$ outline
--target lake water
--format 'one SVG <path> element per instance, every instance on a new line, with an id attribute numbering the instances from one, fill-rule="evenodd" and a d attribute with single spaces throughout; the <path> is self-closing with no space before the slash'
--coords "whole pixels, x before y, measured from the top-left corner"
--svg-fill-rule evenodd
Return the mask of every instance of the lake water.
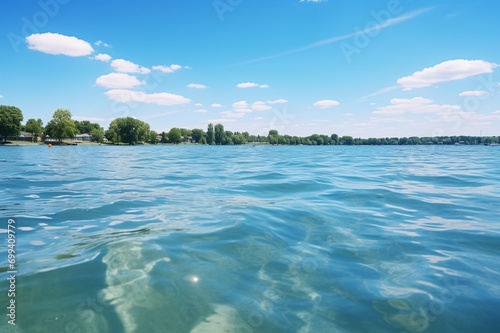
<path id="1" fill-rule="evenodd" d="M 59 147 L 32 146 L 26 147 L 0 147 L 0 285 L 2 316 L 0 332 L 46 333 L 195 332 L 315 332 L 499 332 L 500 322 L 500 147 L 468 146 L 349 147 L 345 146 L 298 147 L 278 146 L 91 146 Z M 16 222 L 16 327 L 8 324 L 7 222 L 9 218 Z"/>

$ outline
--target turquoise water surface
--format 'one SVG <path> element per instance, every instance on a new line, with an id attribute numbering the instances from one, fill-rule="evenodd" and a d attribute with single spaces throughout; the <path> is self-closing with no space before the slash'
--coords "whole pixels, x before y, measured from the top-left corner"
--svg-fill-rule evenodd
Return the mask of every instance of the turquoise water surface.
<path id="1" fill-rule="evenodd" d="M 499 332 L 500 320 L 500 147 L 468 146 L 388 146 L 372 147 L 322 146 L 152 146 L 0 147 L 0 285 L 2 316 L 0 332 L 46 333 L 197 332 Z M 16 327 L 8 324 L 8 300 L 7 219 L 16 221 Z"/>

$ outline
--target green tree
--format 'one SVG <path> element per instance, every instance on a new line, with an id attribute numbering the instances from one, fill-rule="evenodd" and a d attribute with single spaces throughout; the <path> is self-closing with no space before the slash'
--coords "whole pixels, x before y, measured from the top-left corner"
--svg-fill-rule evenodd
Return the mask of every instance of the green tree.
<path id="1" fill-rule="evenodd" d="M 181 130 L 178 128 L 173 128 L 169 131 L 168 136 L 169 142 L 177 144 L 178 144 L 183 141 L 182 140 Z"/>
<path id="2" fill-rule="evenodd" d="M 310 136 L 310 141 L 315 145 L 322 145 L 324 142 L 323 138 L 319 135 L 318 134 L 314 134 Z"/>
<path id="3" fill-rule="evenodd" d="M 200 143 L 202 139 L 205 135 L 204 131 L 201 129 L 193 129 L 191 133 L 192 139 L 193 137 L 194 142 Z"/>
<path id="4" fill-rule="evenodd" d="M 27 121 L 25 126 L 24 127 L 26 132 L 32 133 L 34 141 L 38 141 L 38 137 L 41 137 L 43 132 L 43 122 L 40 118 L 36 120 L 32 118 Z"/>
<path id="5" fill-rule="evenodd" d="M 215 142 L 215 138 L 214 127 L 212 123 L 210 123 L 208 124 L 207 133 L 207 142 L 209 145 L 213 145 Z"/>
<path id="6" fill-rule="evenodd" d="M 115 118 L 110 124 L 109 128 L 105 135 L 107 139 L 115 143 L 123 142 L 131 145 L 136 144 L 140 142 L 145 142 L 149 140 L 149 136 L 150 128 L 149 124 L 137 119 L 130 117 Z"/>
<path id="7" fill-rule="evenodd" d="M 75 123 L 76 133 L 80 134 L 89 133 L 90 135 L 90 131 L 94 128 L 94 124 L 87 120 L 83 120 L 81 121 L 75 120 L 74 123 Z"/>
<path id="8" fill-rule="evenodd" d="M 192 136 L 192 131 L 188 129 L 182 128 L 181 130 L 180 128 L 181 135 L 184 139 L 184 141 L 187 141 L 188 139 L 188 137 Z"/>
<path id="9" fill-rule="evenodd" d="M 151 129 L 149 136 L 150 136 L 149 141 L 152 144 L 157 144 L 159 141 L 157 137 L 158 137 L 158 133 L 152 130 Z"/>
<path id="10" fill-rule="evenodd" d="M 91 135 L 93 141 L 101 143 L 102 141 L 103 143 L 104 135 L 104 130 L 100 125 L 99 127 L 91 129 L 89 134 Z"/>
<path id="11" fill-rule="evenodd" d="M 271 144 L 278 144 L 279 142 L 279 135 L 277 130 L 270 130 L 268 134 L 268 142 Z"/>
<path id="12" fill-rule="evenodd" d="M 219 123 L 220 124 L 216 124 L 214 128 L 214 135 L 215 143 L 216 145 L 220 145 L 224 142 L 225 136 L 224 126 L 223 125 Z"/>
<path id="13" fill-rule="evenodd" d="M 341 139 L 342 144 L 347 145 L 354 145 L 354 141 L 353 137 L 349 136 L 343 136 Z"/>
<path id="14" fill-rule="evenodd" d="M 58 139 L 61 143 L 63 138 L 68 138 L 73 137 L 77 130 L 74 121 L 71 119 L 72 115 L 70 111 L 66 109 L 57 109 L 53 115 L 53 119 L 47 124 L 46 128 L 46 132 L 49 136 Z"/>
<path id="15" fill-rule="evenodd" d="M 233 144 L 238 145 L 244 144 L 247 143 L 247 139 L 244 134 L 240 133 L 239 133 L 235 135 L 234 134 L 232 138 Z"/>
<path id="16" fill-rule="evenodd" d="M 337 134 L 332 134 L 331 137 L 332 143 L 333 145 L 337 145 L 339 141 L 339 138 Z"/>
<path id="17" fill-rule="evenodd" d="M 224 131 L 224 134 L 222 144 L 225 145 L 232 145 L 234 144 L 233 139 L 233 132 L 229 131 Z"/>
<path id="18" fill-rule="evenodd" d="M 23 119 L 22 111 L 18 108 L 13 106 L 0 105 L 0 134 L 3 138 L 5 143 L 8 136 L 18 136 L 21 128 L 21 123 Z"/>

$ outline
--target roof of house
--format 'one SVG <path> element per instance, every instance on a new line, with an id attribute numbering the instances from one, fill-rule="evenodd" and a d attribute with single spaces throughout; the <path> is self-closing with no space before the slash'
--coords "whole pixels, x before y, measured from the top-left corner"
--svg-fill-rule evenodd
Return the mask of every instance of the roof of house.
<path id="1" fill-rule="evenodd" d="M 33 136 L 32 133 L 24 131 L 20 131 L 19 137 L 31 137 Z"/>

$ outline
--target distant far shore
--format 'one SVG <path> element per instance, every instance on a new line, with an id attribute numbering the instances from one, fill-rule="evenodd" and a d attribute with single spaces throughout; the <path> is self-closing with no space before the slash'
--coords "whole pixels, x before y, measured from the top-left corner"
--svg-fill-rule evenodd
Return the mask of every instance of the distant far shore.
<path id="1" fill-rule="evenodd" d="M 178 144 L 170 143 L 159 143 L 155 144 L 149 143 L 139 143 L 132 145 L 124 143 L 117 144 L 109 143 L 87 142 L 64 141 L 60 143 L 58 142 L 35 142 L 11 140 L 6 142 L 0 142 L 0 147 L 5 146 L 136 146 L 134 145 L 143 146 L 180 146 L 184 145 L 189 146 L 208 146 L 207 144 L 191 143 L 186 142 Z M 331 146 L 425 146 L 496 146 L 500 146 L 498 143 L 464 143 L 444 144 L 442 143 L 436 144 L 428 142 L 430 143 L 410 144 L 353 144 L 349 145 L 345 144 L 339 145 L 328 145 Z M 242 145 L 253 146 L 259 145 L 260 146 L 318 146 L 316 145 L 305 145 L 301 144 L 297 145 L 283 144 L 271 144 L 268 142 L 249 142 Z"/>

